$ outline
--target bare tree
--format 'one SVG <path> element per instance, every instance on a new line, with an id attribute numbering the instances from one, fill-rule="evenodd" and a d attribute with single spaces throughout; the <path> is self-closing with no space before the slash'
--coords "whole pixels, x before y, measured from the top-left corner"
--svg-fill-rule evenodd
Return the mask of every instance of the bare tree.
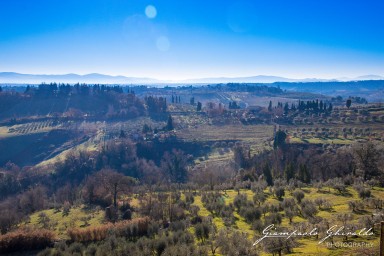
<path id="1" fill-rule="evenodd" d="M 355 145 L 353 150 L 354 154 L 354 159 L 356 163 L 358 170 L 362 176 L 365 182 L 366 181 L 380 175 L 380 171 L 378 167 L 378 164 L 380 156 L 381 155 L 376 145 L 375 144 L 371 142 L 366 142 L 368 143 L 362 143 Z"/>
<path id="2" fill-rule="evenodd" d="M 116 209 L 117 205 L 117 199 L 119 194 L 123 192 L 128 192 L 130 188 L 135 182 L 135 181 L 132 177 L 124 176 L 125 175 L 119 173 L 112 169 L 104 169 L 97 173 L 97 178 L 100 182 L 101 185 L 105 187 L 105 188 L 113 197 L 113 204 Z"/>
<path id="3" fill-rule="evenodd" d="M 171 153 L 169 152 L 165 152 L 161 162 L 161 167 L 163 171 L 167 176 L 171 182 L 183 183 L 187 181 L 187 174 L 188 174 L 187 170 L 188 156 L 184 154 L 184 152 L 180 150 L 177 150 L 173 149 Z"/>

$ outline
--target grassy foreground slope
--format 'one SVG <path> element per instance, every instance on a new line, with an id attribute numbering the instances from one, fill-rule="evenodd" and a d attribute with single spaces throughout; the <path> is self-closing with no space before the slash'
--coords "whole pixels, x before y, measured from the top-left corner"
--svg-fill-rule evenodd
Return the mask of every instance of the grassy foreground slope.
<path id="1" fill-rule="evenodd" d="M 375 215 L 375 210 L 368 207 L 359 212 L 353 212 L 347 204 L 351 201 L 360 200 L 357 193 L 352 187 L 347 187 L 346 193 L 342 194 L 333 189 L 325 187 L 320 190 L 310 187 L 302 188 L 306 199 L 314 201 L 319 198 L 329 201 L 332 205 L 332 209 L 320 210 L 316 215 L 321 218 L 337 225 L 344 225 L 335 217 L 338 215 L 351 214 L 352 218 L 349 223 L 358 224 L 361 217 Z M 297 240 L 298 245 L 290 255 L 359 255 L 359 248 L 337 247 L 338 246 L 331 247 L 326 244 L 327 241 L 319 245 L 320 235 L 319 238 L 313 237 Z M 253 230 L 250 224 L 245 221 L 236 211 L 235 214 L 235 224 L 231 228 L 247 233 L 249 240 L 260 238 L 260 234 Z M 373 236 L 365 237 L 349 237 L 346 242 L 343 237 L 334 237 L 334 243 L 341 242 L 351 243 L 355 242 L 372 243 L 374 247 L 379 247 L 379 237 L 377 233 Z M 293 224 L 306 222 L 307 220 L 296 215 L 290 224 L 289 219 L 282 210 L 281 213 L 283 217 L 279 228 L 294 231 Z M 238 193 L 247 195 L 248 199 L 252 199 L 253 193 L 251 190 L 240 190 L 239 192 L 234 190 L 228 190 L 223 196 L 226 204 L 232 203 Z M 196 196 L 194 204 L 200 208 L 199 215 L 207 217 L 212 215 L 205 207 L 201 200 L 201 196 Z M 372 190 L 372 197 L 380 199 L 384 197 L 384 188 L 374 187 Z M 275 196 L 266 190 L 265 192 L 267 196 L 266 203 L 273 204 L 278 204 L 279 202 Z M 219 229 L 225 227 L 223 221 L 220 217 L 214 216 L 212 221 Z M 261 247 L 259 244 L 261 255 L 272 255 L 261 251 Z M 286 198 L 292 198 L 291 193 L 286 193 Z M 261 217 L 262 221 L 265 218 Z"/>

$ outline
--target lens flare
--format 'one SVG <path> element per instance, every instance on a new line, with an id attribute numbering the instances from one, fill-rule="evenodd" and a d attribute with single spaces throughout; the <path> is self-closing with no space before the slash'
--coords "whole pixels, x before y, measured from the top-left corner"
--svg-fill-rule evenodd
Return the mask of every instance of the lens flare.
<path id="1" fill-rule="evenodd" d="M 146 6 L 145 10 L 145 14 L 148 18 L 152 19 L 156 17 L 157 16 L 157 12 L 156 8 L 152 5 L 147 5 L 149 6 Z"/>

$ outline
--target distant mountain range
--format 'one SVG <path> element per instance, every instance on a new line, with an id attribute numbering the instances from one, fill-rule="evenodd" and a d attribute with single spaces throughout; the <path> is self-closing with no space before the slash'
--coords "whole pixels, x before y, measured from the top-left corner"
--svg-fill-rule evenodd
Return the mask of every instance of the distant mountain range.
<path id="1" fill-rule="evenodd" d="M 332 80 L 318 79 L 314 78 L 300 79 L 294 79 L 276 76 L 272 76 L 258 75 L 259 76 L 241 77 L 226 77 L 212 78 L 190 79 L 181 81 L 179 82 L 190 83 L 203 83 L 201 84 L 208 83 L 264 83 L 285 82 L 313 82 L 330 81 Z"/>
<path id="2" fill-rule="evenodd" d="M 145 78 L 128 77 L 122 76 L 113 76 L 95 73 L 83 75 L 74 74 L 52 75 L 40 74 L 36 75 L 32 74 L 23 74 L 11 72 L 0 72 L 0 83 L 12 83 L 17 84 L 24 83 L 35 84 L 55 82 L 60 83 L 68 83 L 72 84 L 77 83 L 103 84 L 149 84 L 160 83 L 161 81 L 155 79 Z"/>
<path id="3" fill-rule="evenodd" d="M 160 80 L 149 78 L 144 78 L 120 76 L 113 76 L 95 73 L 83 75 L 73 74 L 52 75 L 40 74 L 36 75 L 32 74 L 23 74 L 12 72 L 0 72 L 0 84 L 8 83 L 9 84 L 35 84 L 55 82 L 62 83 L 68 83 L 72 84 L 76 83 L 121 84 L 198 84 L 221 83 L 263 83 L 286 82 L 319 82 L 342 81 L 352 81 L 375 80 L 384 80 L 384 77 L 376 75 L 371 75 L 361 76 L 354 78 L 347 78 L 345 77 L 333 79 L 319 79 L 315 78 L 299 79 L 294 79 L 275 76 L 267 76 L 263 75 L 246 77 L 226 77 L 208 78 L 179 80 Z"/>

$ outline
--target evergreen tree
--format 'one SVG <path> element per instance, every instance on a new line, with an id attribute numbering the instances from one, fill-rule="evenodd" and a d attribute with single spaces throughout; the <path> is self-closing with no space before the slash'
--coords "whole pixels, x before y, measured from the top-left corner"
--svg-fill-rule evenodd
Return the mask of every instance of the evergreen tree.
<path id="1" fill-rule="evenodd" d="M 274 140 L 274 148 L 279 148 L 277 147 L 281 148 L 285 143 L 286 138 L 287 136 L 285 132 L 280 130 L 278 132 L 277 130 Z"/>
<path id="2" fill-rule="evenodd" d="M 174 129 L 173 120 L 171 115 L 169 115 L 167 122 L 166 128 L 169 132 L 170 131 Z"/>
<path id="3" fill-rule="evenodd" d="M 351 107 L 352 101 L 353 100 L 349 99 L 346 101 L 346 107 L 349 109 Z"/>
<path id="4" fill-rule="evenodd" d="M 120 132 L 119 138 L 126 138 L 126 134 L 125 134 L 124 130 L 121 129 Z"/>
<path id="5" fill-rule="evenodd" d="M 229 105 L 229 109 L 239 109 L 240 108 L 239 105 L 238 106 L 236 101 L 232 101 L 234 102 L 230 102 Z"/>
<path id="6" fill-rule="evenodd" d="M 272 176 L 271 169 L 268 163 L 266 163 L 263 168 L 263 173 L 265 180 L 269 186 L 273 186 L 273 180 Z"/>
<path id="7" fill-rule="evenodd" d="M 290 164 L 287 164 L 284 171 L 287 182 L 288 182 L 295 177 L 295 172 L 294 165 L 292 163 L 288 163 Z"/>
<path id="8" fill-rule="evenodd" d="M 143 133 L 148 133 L 152 131 L 152 129 L 149 125 L 145 124 L 144 123 L 142 130 Z"/>
<path id="9" fill-rule="evenodd" d="M 166 112 L 167 108 L 167 101 L 165 97 L 162 102 L 162 111 L 165 112 Z"/>
<path id="10" fill-rule="evenodd" d="M 306 183 L 310 183 L 311 180 L 310 173 L 306 165 L 305 164 L 301 164 L 299 168 L 298 179 L 303 182 Z"/>
<path id="11" fill-rule="evenodd" d="M 202 103 L 200 102 L 198 102 L 197 105 L 197 109 L 195 110 L 200 111 L 201 111 L 202 107 Z"/>
<path id="12" fill-rule="evenodd" d="M 268 108 L 268 112 L 269 110 L 271 113 L 272 109 L 272 101 L 270 100 Z"/>
<path id="13" fill-rule="evenodd" d="M 289 106 L 288 103 L 285 103 L 284 108 L 284 113 L 287 114 L 289 110 Z"/>

